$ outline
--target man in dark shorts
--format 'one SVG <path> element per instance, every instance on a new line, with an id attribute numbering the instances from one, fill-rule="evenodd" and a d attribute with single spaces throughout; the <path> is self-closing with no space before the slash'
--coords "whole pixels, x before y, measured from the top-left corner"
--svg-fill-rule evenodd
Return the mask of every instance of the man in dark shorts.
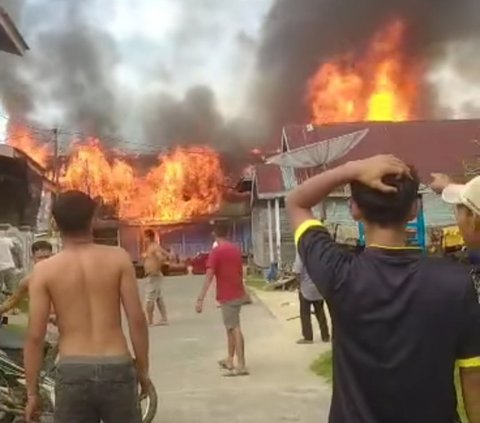
<path id="1" fill-rule="evenodd" d="M 316 318 L 319 325 L 321 338 L 323 342 L 330 342 L 330 335 L 326 315 L 324 309 L 324 301 L 320 293 L 308 274 L 298 254 L 297 255 L 293 267 L 293 272 L 296 276 L 298 285 L 300 312 L 300 318 L 302 333 L 302 337 L 296 344 L 312 344 L 314 339 L 313 334 L 311 311 L 313 307 Z"/>
<path id="2" fill-rule="evenodd" d="M 196 311 L 201 314 L 206 296 L 215 276 L 217 293 L 216 298 L 221 307 L 223 318 L 227 334 L 228 354 L 227 359 L 219 361 L 220 368 L 227 370 L 226 376 L 241 376 L 248 375 L 245 359 L 245 344 L 240 322 L 240 309 L 246 302 L 246 295 L 243 282 L 243 265 L 241 251 L 237 246 L 227 240 L 228 227 L 221 223 L 216 223 L 214 230 L 214 234 L 217 244 L 208 257 L 206 278 L 205 283 L 196 304 Z M 237 367 L 233 366 L 235 355 L 237 359 Z"/>
<path id="3" fill-rule="evenodd" d="M 319 174 L 299 186 L 288 196 L 287 205 L 298 251 L 312 279 L 327 302 L 331 313 L 334 333 L 333 356 L 333 374 L 334 386 L 329 422 L 334 423 L 453 423 L 458 421 L 453 376 L 456 360 L 459 366 L 466 409 L 470 422 L 478 423 L 480 416 L 480 308 L 479 299 L 467 267 L 449 260 L 424 256 L 418 248 L 406 246 L 406 223 L 416 216 L 419 182 L 413 170 L 393 156 L 383 155 L 346 164 Z M 365 224 L 367 244 L 363 253 L 351 253 L 336 244 L 322 223 L 314 218 L 311 208 L 327 199 L 330 192 L 349 183 L 352 194 L 351 208 L 353 217 Z"/>
<path id="4" fill-rule="evenodd" d="M 30 304 L 29 323 L 24 353 L 28 400 L 25 413 L 27 421 L 33 421 L 39 403 L 38 379 L 43 357 L 44 337 L 52 303 L 56 313 L 59 335 L 59 356 L 55 393 L 55 423 L 141 423 L 138 389 L 138 382 L 145 394 L 149 386 L 148 367 L 148 330 L 140 299 L 135 273 L 129 255 L 121 248 L 93 244 L 92 223 L 96 207 L 95 202 L 87 195 L 77 191 L 69 191 L 59 195 L 53 206 L 53 216 L 61 234 L 64 248 L 61 252 L 37 264 L 34 269 L 29 284 Z M 121 324 L 122 305 L 127 319 L 135 360 L 131 356 Z"/>

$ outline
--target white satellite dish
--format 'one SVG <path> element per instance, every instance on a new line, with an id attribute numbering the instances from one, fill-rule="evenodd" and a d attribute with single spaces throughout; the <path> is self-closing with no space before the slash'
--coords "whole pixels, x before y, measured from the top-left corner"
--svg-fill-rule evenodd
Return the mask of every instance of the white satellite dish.
<path id="1" fill-rule="evenodd" d="M 368 133 L 369 128 L 337 137 L 321 141 L 292 150 L 288 152 L 276 155 L 269 158 L 266 162 L 268 164 L 275 164 L 282 167 L 301 168 L 308 168 L 324 166 L 342 157 L 355 147 Z"/>

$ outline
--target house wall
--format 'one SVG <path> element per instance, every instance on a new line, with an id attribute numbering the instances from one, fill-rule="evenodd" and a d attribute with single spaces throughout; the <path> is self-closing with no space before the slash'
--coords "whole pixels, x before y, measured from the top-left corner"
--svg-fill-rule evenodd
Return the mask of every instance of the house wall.
<path id="1" fill-rule="evenodd" d="M 358 229 L 356 224 L 351 217 L 349 207 L 349 200 L 344 198 L 329 198 L 326 203 L 327 219 L 327 224 L 332 231 L 335 225 L 339 225 L 338 229 L 337 240 L 343 242 L 352 243 L 358 235 Z M 455 215 L 452 207 L 442 201 L 441 197 L 433 193 L 427 193 L 423 195 L 423 206 L 427 228 L 436 227 L 440 227 L 455 224 Z"/>
<path id="2" fill-rule="evenodd" d="M 441 197 L 433 193 L 423 194 L 423 202 L 425 214 L 426 223 L 427 227 L 446 226 L 450 225 L 455 224 L 456 221 L 453 207 L 450 205 L 442 201 Z"/>
<path id="3" fill-rule="evenodd" d="M 253 258 L 255 265 L 267 269 L 270 265 L 269 239 L 268 230 L 268 207 L 267 200 L 256 200 L 252 210 L 251 225 L 252 223 L 252 246 Z M 282 263 L 288 265 L 293 263 L 295 256 L 295 249 L 293 233 L 291 231 L 283 201 L 281 201 L 280 208 L 281 253 Z M 274 259 L 277 263 L 278 257 L 277 258 L 276 240 L 275 211 L 274 200 L 270 200 L 271 204 L 272 224 Z"/>
<path id="4" fill-rule="evenodd" d="M 269 266 L 268 233 L 268 220 L 267 213 L 268 213 L 266 201 L 257 200 L 256 204 L 252 207 L 251 216 L 252 251 L 253 255 L 253 261 L 255 265 L 265 268 Z"/>

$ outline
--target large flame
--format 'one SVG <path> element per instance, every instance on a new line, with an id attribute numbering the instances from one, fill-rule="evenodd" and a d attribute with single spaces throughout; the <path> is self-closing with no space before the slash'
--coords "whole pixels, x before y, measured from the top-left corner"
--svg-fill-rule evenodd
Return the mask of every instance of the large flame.
<path id="1" fill-rule="evenodd" d="M 23 152 L 43 167 L 47 167 L 48 158 L 51 153 L 51 149 L 49 144 L 39 142 L 38 138 L 34 135 L 34 131 L 25 126 L 18 124 L 13 121 L 9 121 L 7 128 L 7 143 Z"/>
<path id="2" fill-rule="evenodd" d="M 62 188 L 80 190 L 94 197 L 101 197 L 106 204 L 115 206 L 121 219 L 141 223 L 172 222 L 186 220 L 195 216 L 210 214 L 218 210 L 222 197 L 224 178 L 219 157 L 216 152 L 206 147 L 178 148 L 172 152 L 158 157 L 158 164 L 145 175 L 139 175 L 127 161 L 120 158 L 109 160 L 98 140 L 90 139 L 87 143 L 76 145 L 66 164 L 61 171 L 60 182 Z"/>
<path id="3" fill-rule="evenodd" d="M 335 58 L 331 61 L 321 66 L 308 85 L 308 101 L 311 106 L 311 120 L 316 124 L 342 122 L 369 121 L 402 121 L 412 119 L 414 115 L 414 107 L 417 98 L 418 80 L 418 69 L 414 69 L 409 62 L 407 69 L 407 62 L 403 52 L 405 48 L 405 24 L 400 20 L 395 20 L 383 30 L 377 33 L 371 42 L 364 58 L 359 60 L 350 54 Z"/>

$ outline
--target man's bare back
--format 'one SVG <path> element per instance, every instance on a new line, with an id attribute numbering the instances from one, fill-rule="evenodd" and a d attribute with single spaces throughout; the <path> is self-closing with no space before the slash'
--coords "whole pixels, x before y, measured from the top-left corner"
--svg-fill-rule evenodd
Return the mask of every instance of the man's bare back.
<path id="1" fill-rule="evenodd" d="M 28 399 L 25 411 L 26 420 L 31 422 L 40 401 L 38 389 L 39 372 L 42 366 L 44 338 L 52 304 L 55 310 L 59 332 L 60 359 L 57 366 L 55 391 L 56 403 L 54 419 L 56 423 L 70 423 L 74 421 L 85 421 L 99 423 L 140 423 L 141 415 L 138 405 L 137 385 L 139 381 L 143 392 L 147 392 L 150 383 L 148 376 L 148 331 L 141 303 L 134 269 L 128 254 L 120 248 L 95 245 L 93 241 L 93 221 L 97 205 L 88 195 L 79 191 L 68 191 L 57 196 L 52 209 L 53 216 L 62 237 L 64 247 L 63 251 L 35 266 L 29 284 L 30 304 L 29 323 L 24 351 L 24 358 Z M 126 314 L 135 361 L 131 357 L 121 325 L 121 304 Z"/>
<path id="2" fill-rule="evenodd" d="M 45 287 L 56 311 L 60 336 L 60 356 L 81 355 L 109 356 L 114 355 L 129 355 L 126 339 L 121 328 L 121 302 L 122 282 L 128 258 L 125 252 L 119 248 L 90 244 L 80 245 L 65 250 L 37 266 L 36 272 L 40 275 L 37 283 Z"/>

